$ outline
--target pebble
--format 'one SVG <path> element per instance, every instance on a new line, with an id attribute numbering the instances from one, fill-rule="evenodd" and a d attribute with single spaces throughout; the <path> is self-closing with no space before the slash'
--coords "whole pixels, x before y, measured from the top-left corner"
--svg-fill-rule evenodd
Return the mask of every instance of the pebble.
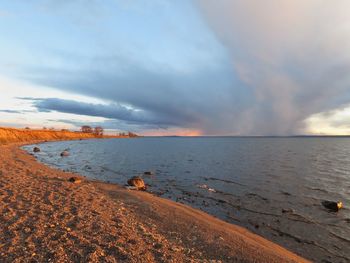
<path id="1" fill-rule="evenodd" d="M 82 182 L 82 180 L 80 178 L 76 177 L 73 177 L 69 178 L 68 182 L 69 180 L 69 182 L 77 184 Z"/>
<path id="2" fill-rule="evenodd" d="M 175 252 L 177 252 L 181 251 L 181 249 L 177 247 L 172 247 L 169 249 Z"/>
<path id="3" fill-rule="evenodd" d="M 155 249 L 159 249 L 163 247 L 164 246 L 160 243 L 156 243 L 153 245 Z"/>
<path id="4" fill-rule="evenodd" d="M 141 230 L 142 232 L 146 232 L 146 230 L 144 226 L 140 225 L 138 226 L 139 230 Z"/>

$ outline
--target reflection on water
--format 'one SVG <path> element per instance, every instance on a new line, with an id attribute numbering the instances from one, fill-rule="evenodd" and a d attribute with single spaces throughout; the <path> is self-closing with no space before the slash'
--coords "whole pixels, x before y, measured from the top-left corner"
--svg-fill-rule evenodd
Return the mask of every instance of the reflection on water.
<path id="1" fill-rule="evenodd" d="M 226 221 L 238 224 L 248 228 L 252 231 L 280 244 L 305 257 L 320 262 L 350 262 L 350 138 L 207 138 L 149 138 L 98 140 L 47 143 L 40 146 L 42 151 L 36 155 L 40 161 L 58 168 L 83 174 L 91 178 L 123 184 L 133 175 L 142 175 L 149 186 L 149 190 L 158 195 L 199 208 Z M 345 208 L 337 213 L 328 212 L 321 204 L 321 200 L 342 200 Z M 60 158 L 59 153 L 68 148 L 71 154 L 68 158 Z M 153 171 L 154 175 L 146 176 L 141 174 L 145 171 Z"/>

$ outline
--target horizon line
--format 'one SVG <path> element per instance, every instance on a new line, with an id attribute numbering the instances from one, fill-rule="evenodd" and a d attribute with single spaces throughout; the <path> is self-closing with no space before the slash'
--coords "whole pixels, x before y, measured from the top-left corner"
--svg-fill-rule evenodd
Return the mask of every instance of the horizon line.
<path id="1" fill-rule="evenodd" d="M 226 137 L 247 138 L 280 138 L 311 137 L 350 137 L 350 134 L 335 135 L 329 134 L 302 134 L 280 135 L 175 135 L 177 134 L 169 135 L 146 135 L 138 134 L 139 137 L 187 137 L 194 138 L 199 137 L 197 138 L 206 137 Z M 20 129 L 22 130 L 27 128 L 5 126 L 0 126 L 0 128 L 8 129 Z M 38 128 L 29 128 L 29 130 L 42 130 L 44 129 Z M 75 132 L 80 130 L 78 129 L 66 129 Z M 57 128 L 58 129 L 52 128 L 57 131 L 59 131 L 63 129 Z M 105 133 L 109 135 L 110 132 Z M 116 132 L 121 132 L 117 130 L 116 130 Z M 109 130 L 111 129 L 107 129 L 105 130 Z M 49 130 L 51 129 L 46 129 Z"/>

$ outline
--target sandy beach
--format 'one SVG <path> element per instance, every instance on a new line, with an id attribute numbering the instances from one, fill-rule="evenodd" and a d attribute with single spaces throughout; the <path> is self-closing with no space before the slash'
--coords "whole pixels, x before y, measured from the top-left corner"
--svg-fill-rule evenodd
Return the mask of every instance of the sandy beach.
<path id="1" fill-rule="evenodd" d="M 37 162 L 34 157 L 20 149 L 23 142 L 0 145 L 0 232 L 0 262 L 7 262 L 309 262 L 277 245 L 238 226 L 226 223 L 203 212 L 184 205 L 160 198 L 145 192 L 127 190 L 120 186 L 87 180 L 84 176 L 81 183 L 77 184 L 67 181 L 70 177 L 78 175 L 55 170 Z"/>

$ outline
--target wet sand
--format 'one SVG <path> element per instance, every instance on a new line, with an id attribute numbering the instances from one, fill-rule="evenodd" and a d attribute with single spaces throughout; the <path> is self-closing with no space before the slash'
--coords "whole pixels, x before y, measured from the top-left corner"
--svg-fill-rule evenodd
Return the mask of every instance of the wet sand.
<path id="1" fill-rule="evenodd" d="M 83 176 L 80 184 L 69 183 L 68 178 L 78 175 L 52 169 L 37 162 L 34 157 L 20 149 L 20 144 L 0 145 L 0 237 L 0 262 L 201 262 L 306 262 L 308 261 L 279 246 L 238 226 L 226 223 L 203 212 L 181 204 L 157 197 L 148 193 L 127 190 L 120 186 L 87 180 Z"/>

